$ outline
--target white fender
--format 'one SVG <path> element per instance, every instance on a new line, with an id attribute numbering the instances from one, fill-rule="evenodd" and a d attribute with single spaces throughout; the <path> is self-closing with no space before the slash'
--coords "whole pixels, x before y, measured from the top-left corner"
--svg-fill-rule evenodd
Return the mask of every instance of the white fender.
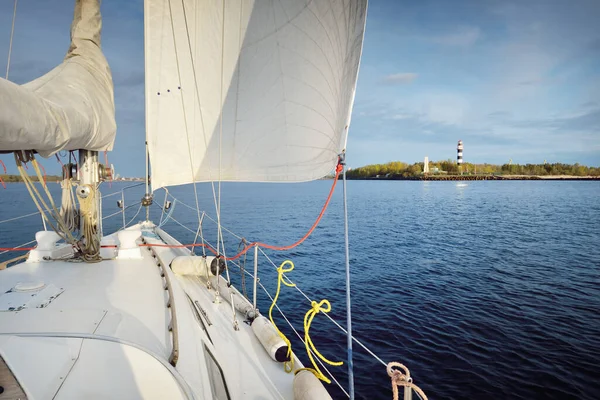
<path id="1" fill-rule="evenodd" d="M 263 316 L 260 316 L 254 320 L 251 326 L 254 333 L 264 348 L 272 359 L 279 362 L 283 362 L 288 360 L 287 354 L 288 350 L 288 346 L 279 335 L 270 320 Z"/>
<path id="2" fill-rule="evenodd" d="M 178 256 L 173 259 L 170 266 L 173 272 L 178 275 L 189 275 L 205 277 L 207 276 L 207 270 L 210 276 L 209 260 L 201 256 Z"/>
<path id="3" fill-rule="evenodd" d="M 331 397 L 320 380 L 311 372 L 307 370 L 301 370 L 295 375 L 293 383 L 294 399 L 297 400 L 331 400 Z"/>

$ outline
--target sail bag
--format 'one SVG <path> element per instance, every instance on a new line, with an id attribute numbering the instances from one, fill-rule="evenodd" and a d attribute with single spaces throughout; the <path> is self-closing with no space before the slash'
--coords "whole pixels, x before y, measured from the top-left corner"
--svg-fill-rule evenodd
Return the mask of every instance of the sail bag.
<path id="1" fill-rule="evenodd" d="M 64 62 L 45 75 L 21 86 L 0 77 L 0 152 L 20 150 L 34 150 L 43 156 L 48 157 L 59 151 L 83 149 L 99 151 L 112 149 L 116 131 L 112 76 L 107 62 L 100 48 L 101 19 L 98 0 L 77 0 L 71 32 L 71 44 Z"/>

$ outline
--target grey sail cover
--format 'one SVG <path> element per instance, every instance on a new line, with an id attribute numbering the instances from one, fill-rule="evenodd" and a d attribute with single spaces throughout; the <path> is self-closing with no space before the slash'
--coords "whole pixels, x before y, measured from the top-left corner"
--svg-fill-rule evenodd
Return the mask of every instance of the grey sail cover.
<path id="1" fill-rule="evenodd" d="M 145 0 L 146 108 L 146 122 L 153 188 L 213 180 L 275 182 L 306 181 L 319 178 L 331 171 L 345 146 L 357 79 L 365 25 L 367 0 Z"/>
<path id="2" fill-rule="evenodd" d="M 64 62 L 45 75 L 22 86 L 0 78 L 0 151 L 34 150 L 43 156 L 48 157 L 61 150 L 89 149 L 99 151 L 112 149 L 116 131 L 112 76 L 107 62 L 100 48 L 101 18 L 98 0 L 76 0 L 74 19 L 71 28 L 71 44 Z"/>

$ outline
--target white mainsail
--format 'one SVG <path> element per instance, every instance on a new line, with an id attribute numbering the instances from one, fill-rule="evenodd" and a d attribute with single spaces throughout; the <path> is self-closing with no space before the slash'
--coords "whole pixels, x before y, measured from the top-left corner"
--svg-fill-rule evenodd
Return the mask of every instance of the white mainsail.
<path id="1" fill-rule="evenodd" d="M 365 25 L 367 0 L 335 0 L 323 1 L 301 0 L 145 0 L 146 95 L 146 124 L 153 188 L 211 180 L 276 182 L 313 180 L 326 175 L 335 165 L 339 153 L 344 149 L 355 90 Z"/>
<path id="2" fill-rule="evenodd" d="M 46 157 L 50 156 L 61 150 L 71 150 L 84 149 L 97 151 L 112 150 L 116 132 L 112 76 L 107 62 L 100 48 L 101 19 L 98 0 L 77 0 L 71 32 L 71 44 L 64 62 L 45 75 L 22 86 L 1 78 L 0 79 L 0 151 L 33 150 Z"/>

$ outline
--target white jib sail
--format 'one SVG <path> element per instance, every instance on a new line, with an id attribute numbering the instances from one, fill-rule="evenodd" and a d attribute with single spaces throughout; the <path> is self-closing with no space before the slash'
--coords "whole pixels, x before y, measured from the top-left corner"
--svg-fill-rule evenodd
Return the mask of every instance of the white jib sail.
<path id="1" fill-rule="evenodd" d="M 34 150 L 43 156 L 48 157 L 61 150 L 70 150 L 83 149 L 100 151 L 112 149 L 116 131 L 112 76 L 107 62 L 100 49 L 101 19 L 98 0 L 76 0 L 74 19 L 71 29 L 71 44 L 64 62 L 45 75 L 24 85 L 18 85 L 0 78 L 0 151 Z"/>
<path id="2" fill-rule="evenodd" d="M 331 171 L 345 145 L 356 84 L 365 24 L 367 0 L 145 0 L 146 124 L 154 190 L 164 186 L 214 180 L 278 182 L 311 180 L 319 178 Z"/>

